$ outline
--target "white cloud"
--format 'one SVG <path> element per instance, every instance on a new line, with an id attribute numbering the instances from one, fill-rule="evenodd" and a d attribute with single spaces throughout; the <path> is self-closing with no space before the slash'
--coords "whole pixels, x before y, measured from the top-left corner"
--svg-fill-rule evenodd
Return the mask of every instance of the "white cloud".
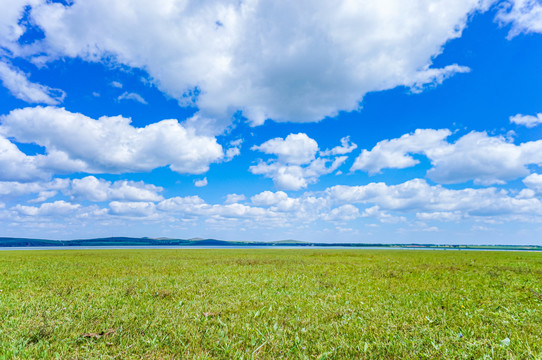
<path id="1" fill-rule="evenodd" d="M 502 25 L 509 24 L 513 25 L 512 26 L 507 38 L 512 38 L 522 33 L 542 33 L 542 4 L 536 0 L 511 0 L 501 3 L 499 12 L 497 14 L 496 18 Z"/>
<path id="2" fill-rule="evenodd" d="M 51 105 L 55 105 L 61 103 L 65 97 L 65 93 L 61 90 L 57 89 L 53 89 L 43 85 L 31 82 L 28 79 L 28 75 L 16 68 L 4 62 L 0 61 L 0 79 L 5 87 L 10 91 L 13 96 L 28 103 L 41 103 Z"/>
<path id="3" fill-rule="evenodd" d="M 370 207 L 366 208 L 361 215 L 363 217 L 371 217 L 376 219 L 383 223 L 392 224 L 396 223 L 405 222 L 406 218 L 402 216 L 394 216 L 385 211 L 381 210 L 379 206 L 377 205 Z"/>
<path id="4" fill-rule="evenodd" d="M 19 150 L 16 145 L 12 143 L 7 139 L 0 135 L 0 167 L 3 171 L 0 171 L 0 180 L 17 181 L 29 181 L 39 179 L 45 179 L 49 177 L 48 175 L 39 170 L 36 164 L 36 158 L 28 156 Z"/>
<path id="5" fill-rule="evenodd" d="M 184 104 L 196 104 L 206 118 L 225 118 L 239 110 L 254 124 L 261 124 L 267 119 L 301 122 L 317 121 L 342 111 L 356 110 L 365 93 L 404 86 L 418 90 L 426 83 L 435 84 L 454 73 L 467 71 L 464 67 L 452 64 L 440 69 L 431 69 L 432 59 L 441 52 L 445 43 L 460 36 L 470 14 L 487 8 L 488 1 L 477 0 L 349 1 L 345 0 L 337 2 L 306 0 L 300 2 L 251 0 L 240 2 L 235 0 L 175 1 L 156 3 L 96 0 L 92 1 L 77 1 L 68 6 L 50 2 L 34 7 L 31 12 L 32 20 L 44 31 L 46 38 L 35 49 L 35 54 L 57 57 L 79 57 L 92 61 L 108 60 L 133 67 L 145 69 L 158 87 Z M 25 29 L 18 28 L 10 36 L 12 46 Z M 11 24 L 17 27 L 16 16 L 9 16 Z M 290 24 L 296 24 L 295 31 L 291 31 Z"/>
<path id="6" fill-rule="evenodd" d="M 67 189 L 70 184 L 70 179 L 55 179 L 48 182 L 32 182 L 0 181 L 0 197 L 15 197 L 17 196 L 35 193 L 46 193 L 55 192 Z"/>
<path id="7" fill-rule="evenodd" d="M 279 138 L 272 139 L 258 146 L 253 146 L 251 150 L 258 150 L 269 154 L 276 155 L 278 159 L 265 162 L 261 161 L 256 165 L 250 167 L 249 169 L 253 174 L 262 175 L 272 179 L 277 187 L 286 190 L 298 190 L 306 187 L 310 184 L 317 182 L 320 176 L 331 173 L 344 163 L 347 158 L 346 156 L 341 156 L 331 159 L 321 157 L 315 158 L 318 151 L 318 143 L 303 133 L 298 134 L 290 134 L 285 139 Z M 344 146 L 344 138 L 342 142 Z M 336 151 L 344 151 L 344 149 Z"/>
<path id="8" fill-rule="evenodd" d="M 263 175 L 272 179 L 275 185 L 279 188 L 287 190 L 298 190 L 306 187 L 310 184 L 316 183 L 319 177 L 334 172 L 346 159 L 346 157 L 337 157 L 328 167 L 329 159 L 319 158 L 312 161 L 309 165 L 304 167 L 297 165 L 290 165 L 277 162 L 266 163 L 262 162 L 249 168 L 252 173 L 258 175 Z"/>
<path id="9" fill-rule="evenodd" d="M 79 208 L 80 208 L 80 204 L 72 204 L 61 200 L 50 203 L 45 203 L 40 205 L 39 207 L 31 206 L 17 205 L 11 209 L 14 210 L 22 215 L 29 216 L 65 216 L 72 213 Z"/>
<path id="10" fill-rule="evenodd" d="M 33 199 L 28 202 L 33 203 L 41 203 L 46 201 L 51 198 L 55 197 L 58 193 L 58 191 L 40 191 L 37 198 Z"/>
<path id="11" fill-rule="evenodd" d="M 320 156 L 341 155 L 347 154 L 352 152 L 353 151 L 357 148 L 357 144 L 351 143 L 350 138 L 351 137 L 347 136 L 345 137 L 344 137 L 340 140 L 341 144 L 340 146 L 337 146 L 329 150 L 322 151 L 320 152 Z"/>
<path id="12" fill-rule="evenodd" d="M 358 208 L 350 204 L 347 204 L 333 209 L 327 213 L 322 216 L 324 220 L 331 221 L 348 221 L 353 220 L 361 216 Z"/>
<path id="13" fill-rule="evenodd" d="M 462 217 L 461 212 L 457 211 L 453 212 L 441 212 L 437 211 L 435 212 L 431 212 L 427 213 L 425 212 L 417 213 L 416 216 L 418 219 L 426 221 L 457 221 L 461 219 Z"/>
<path id="14" fill-rule="evenodd" d="M 238 203 L 242 201 L 246 200 L 246 199 L 245 195 L 241 194 L 228 194 L 224 202 L 225 204 L 229 204 Z"/>
<path id="15" fill-rule="evenodd" d="M 204 179 L 196 180 L 194 181 L 194 185 L 197 187 L 204 187 L 208 185 L 208 182 L 206 177 L 202 178 Z"/>
<path id="16" fill-rule="evenodd" d="M 466 73 L 470 72 L 470 68 L 453 64 L 454 65 L 449 65 L 441 69 L 430 69 L 427 65 L 423 72 L 418 72 L 414 78 L 415 79 L 411 87 L 411 92 L 415 93 L 419 93 L 423 91 L 427 87 L 434 87 L 443 83 L 447 79 L 458 73 Z"/>
<path id="17" fill-rule="evenodd" d="M 0 13 L 0 46 L 10 50 L 9 51 L 16 54 L 19 47 L 17 41 L 25 32 L 27 30 L 27 26 L 21 20 L 25 11 L 25 6 L 30 5 L 35 6 L 43 2 L 42 0 L 4 0 L 1 4 L 2 11 Z M 0 50 L 1 53 L 4 50 Z"/>
<path id="18" fill-rule="evenodd" d="M 19 151 L 15 145 L 0 136 L 0 148 L 4 149 L 0 154 L 0 163 L 6 166 L 7 171 L 2 172 L 3 180 L 27 180 L 33 178 L 43 178 L 55 173 L 85 172 L 90 173 L 115 173 L 149 171 L 157 167 L 168 166 L 175 172 L 197 174 L 208 171 L 210 163 L 221 161 L 223 157 L 222 148 L 213 137 L 197 135 L 194 129 L 186 128 L 175 120 L 165 120 L 140 128 L 133 127 L 129 118 L 105 116 L 95 120 L 78 113 L 69 112 L 62 108 L 48 107 L 37 107 L 14 110 L 1 118 L 0 135 L 12 137 L 22 143 L 35 143 L 46 148 L 46 155 L 27 156 Z"/>
<path id="19" fill-rule="evenodd" d="M 441 130 L 423 129 L 417 129 L 413 134 L 406 134 L 397 139 L 380 141 L 371 151 L 364 150 L 356 159 L 350 171 L 363 170 L 373 174 L 379 173 L 383 168 L 392 168 L 401 169 L 413 166 L 420 162 L 408 154 L 425 154 L 447 146 L 447 143 L 443 140 L 452 134 L 448 129 Z"/>
<path id="20" fill-rule="evenodd" d="M 148 217 L 154 214 L 155 210 L 155 204 L 152 202 L 128 202 L 112 201 L 109 205 L 111 214 L 120 216 L 137 217 Z"/>
<path id="21" fill-rule="evenodd" d="M 164 189 L 150 184 L 146 184 L 142 181 L 138 182 L 123 180 L 112 182 L 97 178 L 93 176 L 89 176 L 84 178 L 71 180 L 71 189 L 67 192 L 76 199 L 84 199 L 95 202 L 99 202 L 115 200 L 132 201 L 159 201 L 164 199 L 159 193 Z"/>
<path id="22" fill-rule="evenodd" d="M 258 146 L 254 146 L 250 149 L 260 151 L 269 154 L 277 155 L 279 161 L 283 163 L 287 163 L 295 165 L 300 165 L 307 164 L 314 160 L 318 149 L 318 143 L 303 133 L 299 133 L 297 134 L 290 134 L 284 139 L 280 138 L 276 138 L 269 140 Z"/>
<path id="23" fill-rule="evenodd" d="M 109 84 L 113 87 L 118 88 L 122 88 L 123 86 L 123 84 L 117 81 L 113 81 Z"/>
<path id="24" fill-rule="evenodd" d="M 517 115 L 510 117 L 510 122 L 513 123 L 520 125 L 526 126 L 528 128 L 532 128 L 542 123 L 542 113 L 538 113 L 536 116 L 528 115 L 517 114 Z"/>
<path id="25" fill-rule="evenodd" d="M 119 102 L 121 100 L 132 100 L 138 102 L 142 104 L 147 104 L 147 101 L 140 95 L 136 93 L 133 93 L 125 92 L 118 97 Z"/>
<path id="26" fill-rule="evenodd" d="M 523 179 L 523 183 L 530 189 L 534 190 L 537 194 L 542 194 L 542 175 L 540 174 L 533 173 Z"/>
<path id="27" fill-rule="evenodd" d="M 243 139 L 238 139 L 230 142 L 230 147 L 226 150 L 225 155 L 225 161 L 229 161 L 240 154 L 240 148 L 243 142 Z"/>
<path id="28" fill-rule="evenodd" d="M 461 137 L 454 143 L 450 143 L 445 140 L 452 133 L 448 130 L 417 129 L 413 134 L 408 134 L 396 139 L 380 141 L 372 150 L 363 150 L 350 170 L 364 170 L 372 174 L 380 172 L 383 168 L 396 168 L 400 169 L 410 167 L 420 163 L 410 154 L 423 154 L 431 161 L 432 168 L 428 170 L 427 175 L 430 179 L 442 183 L 459 183 L 473 180 L 477 183 L 486 185 L 500 183 L 527 175 L 529 172 L 526 166 L 530 164 L 542 164 L 542 141 L 527 142 L 517 145 L 511 143 L 511 139 L 500 136 L 489 136 L 484 132 L 471 132 Z"/>
<path id="29" fill-rule="evenodd" d="M 296 203 L 294 199 L 290 198 L 285 192 L 281 191 L 273 192 L 269 191 L 265 191 L 251 197 L 251 202 L 256 205 L 267 206 L 276 206 L 280 209 L 284 211 L 288 211 L 292 209 Z"/>
<path id="30" fill-rule="evenodd" d="M 130 201 L 160 201 L 164 198 L 159 194 L 163 189 L 154 185 L 134 181 L 120 180 L 112 182 L 92 176 L 88 176 L 81 179 L 57 179 L 47 182 L 40 181 L 36 182 L 4 182 L 0 181 L 0 197 L 8 199 L 29 194 L 38 194 L 37 198 L 28 201 L 31 202 L 42 202 L 61 193 L 70 197 L 70 201 L 77 201 L 86 200 L 94 202 L 99 202 L 115 200 Z"/>
<path id="31" fill-rule="evenodd" d="M 494 188 L 487 188 L 475 189 L 469 188 L 458 190 L 447 189 L 439 185 L 431 186 L 421 179 L 414 179 L 398 185 L 387 185 L 383 183 L 372 183 L 361 186 L 344 186 L 340 185 L 332 187 L 326 190 L 330 197 L 340 203 L 356 203 L 377 205 L 382 210 L 406 212 L 439 212 L 460 212 L 465 215 L 480 216 L 495 216 L 515 214 L 534 215 L 542 215 L 542 203 L 537 199 L 533 198 L 527 199 L 520 197 L 513 197 L 507 191 Z"/>
<path id="32" fill-rule="evenodd" d="M 542 162 L 542 141 L 528 142 L 517 146 L 500 136 L 492 137 L 483 132 L 472 132 L 458 139 L 453 145 L 444 148 L 429 155 L 434 167 L 427 172 L 428 177 L 436 181 L 444 183 L 458 183 L 473 180 L 477 183 L 484 184 L 502 183 L 528 174 L 526 164 L 536 164 Z"/>
<path id="33" fill-rule="evenodd" d="M 5 218 L 11 217 L 15 221 L 28 221 L 27 217 L 51 217 L 71 215 L 69 219 L 89 221 L 93 219 L 104 221 L 119 219 L 135 220 L 140 219 L 163 222 L 196 222 L 201 221 L 223 225 L 231 222 L 254 228 L 300 227 L 323 221 L 341 225 L 350 222 L 374 219 L 387 224 L 405 223 L 408 219 L 419 231 L 431 229 L 435 222 L 450 221 L 497 223 L 508 220 L 528 222 L 542 222 L 542 201 L 529 189 L 519 193 L 491 188 L 452 190 L 439 185 L 432 186 L 422 179 L 416 179 L 395 185 L 388 185 L 384 183 L 374 183 L 358 186 L 335 186 L 318 193 L 305 192 L 294 198 L 282 191 L 266 191 L 252 196 L 247 204 L 240 204 L 246 197 L 232 193 L 224 204 L 208 203 L 198 196 L 176 197 L 156 201 L 129 201 L 126 195 L 123 201 L 111 201 L 108 207 L 102 208 L 96 206 L 84 207 L 75 203 L 61 200 L 36 206 L 16 205 L 4 211 Z M 542 181 L 539 175 L 530 177 L 525 181 L 528 186 L 538 187 Z M 42 190 L 55 191 L 69 195 L 69 190 Z M 111 195 L 104 195 L 96 200 L 111 199 Z M 531 192 L 531 196 L 526 196 L 525 192 Z M 48 188 L 42 186 L 36 190 Z M 108 187 L 115 187 L 112 182 Z M 55 188 L 50 184 L 49 189 Z"/>

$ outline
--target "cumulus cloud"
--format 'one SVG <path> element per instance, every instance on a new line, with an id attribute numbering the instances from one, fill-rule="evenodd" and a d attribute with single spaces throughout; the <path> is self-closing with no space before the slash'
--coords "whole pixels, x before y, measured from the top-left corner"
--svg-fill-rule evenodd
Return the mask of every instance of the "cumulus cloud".
<path id="1" fill-rule="evenodd" d="M 37 182 L 28 182 L 6 181 L 0 181 L 0 197 L 13 197 L 30 194 L 37 193 L 49 193 L 67 189 L 70 185 L 70 179 L 55 179 L 47 182 L 43 181 Z"/>
<path id="2" fill-rule="evenodd" d="M 147 217 L 153 215 L 155 208 L 155 204 L 152 202 L 128 202 L 112 201 L 109 205 L 111 215 L 115 215 L 133 217 Z"/>
<path id="3" fill-rule="evenodd" d="M 294 198 L 282 191 L 265 191 L 251 197 L 249 203 L 228 202 L 224 204 L 209 204 L 198 196 L 174 197 L 160 201 L 153 210 L 158 214 L 177 214 L 183 218 L 222 219 L 242 219 L 260 222 L 252 225 L 258 226 L 268 224 L 283 226 L 298 225 L 319 220 L 342 223 L 362 218 L 373 218 L 384 223 L 401 223 L 407 220 L 407 216 L 411 215 L 424 222 L 443 221 L 456 221 L 468 218 L 489 220 L 513 216 L 519 219 L 539 220 L 542 213 L 542 202 L 536 197 L 527 198 L 496 188 L 464 189 L 460 190 L 448 189 L 440 185 L 429 185 L 424 179 L 415 179 L 396 185 L 388 185 L 384 183 L 374 183 L 358 186 L 333 186 L 318 194 L 304 193 Z M 144 209 L 150 208 L 139 204 Z"/>
<path id="4" fill-rule="evenodd" d="M 440 152 L 436 151 L 429 155 L 434 167 L 427 172 L 428 177 L 436 181 L 444 183 L 458 183 L 473 180 L 477 183 L 484 184 L 502 183 L 528 174 L 528 170 L 525 165 L 542 162 L 542 153 L 538 156 L 535 149 L 542 150 L 542 141 L 529 142 L 517 146 L 500 136 L 492 137 L 483 132 L 472 132 L 458 139 L 453 145 L 443 148 Z"/>
<path id="5" fill-rule="evenodd" d="M 395 185 L 388 185 L 384 183 L 373 183 L 357 186 L 337 185 L 317 193 L 306 192 L 296 196 L 290 196 L 282 191 L 265 191 L 252 196 L 245 204 L 238 203 L 247 199 L 243 195 L 231 194 L 224 204 L 211 204 L 197 196 L 176 197 L 146 202 L 144 197 L 137 197 L 138 201 L 131 201 L 128 196 L 111 201 L 106 207 L 91 206 L 86 208 L 74 203 L 75 197 L 69 202 L 60 200 L 35 206 L 16 205 L 5 210 L 5 214 L 15 214 L 17 221 L 24 221 L 25 217 L 51 217 L 72 215 L 72 219 L 98 219 L 102 221 L 109 219 L 143 219 L 151 221 L 177 221 L 241 222 L 254 228 L 304 226 L 317 221 L 331 222 L 336 225 L 366 219 L 373 219 L 386 224 L 399 224 L 413 218 L 419 220 L 419 230 L 432 228 L 434 222 L 449 221 L 478 221 L 493 223 L 512 219 L 516 221 L 542 222 L 542 200 L 529 188 L 519 193 L 495 188 L 484 188 L 448 189 L 440 185 L 429 185 L 424 179 L 415 179 Z M 535 174 L 524 179 L 526 185 L 540 191 L 541 175 Z M 103 195 L 96 200 L 113 199 L 112 195 Z M 55 188 L 50 184 L 34 190 Z M 71 194 L 63 190 L 57 190 L 61 193 Z"/>
<path id="6" fill-rule="evenodd" d="M 150 201 L 154 202 L 163 200 L 163 197 L 159 194 L 163 189 L 157 186 L 139 181 L 120 180 L 113 182 L 91 176 L 88 176 L 80 179 L 55 179 L 51 181 L 23 182 L 9 181 L 11 182 L 0 181 L 0 197 L 8 199 L 31 194 L 37 194 L 37 197 L 29 202 L 43 202 L 58 194 L 62 194 L 70 197 L 70 201 L 80 201 L 87 200 L 93 202 L 100 202 L 116 200 L 129 201 Z"/>
<path id="7" fill-rule="evenodd" d="M 542 214 L 542 203 L 537 199 L 532 198 L 528 199 L 511 196 L 507 191 L 494 188 L 487 188 L 475 189 L 469 188 L 458 190 L 446 189 L 440 185 L 432 186 L 422 179 L 415 179 L 396 185 L 387 185 L 383 183 L 372 183 L 361 186 L 346 186 L 340 185 L 332 187 L 326 190 L 330 197 L 340 203 L 359 203 L 377 205 L 381 209 L 390 211 L 413 212 L 453 212 L 458 211 L 466 215 L 479 216 L 492 216 L 510 214 Z"/>
<path id="8" fill-rule="evenodd" d="M 522 125 L 528 128 L 532 128 L 542 123 L 542 113 L 538 113 L 536 116 L 528 115 L 517 114 L 517 115 L 510 117 L 510 122 L 515 124 Z"/>
<path id="9" fill-rule="evenodd" d="M 208 182 L 206 177 L 202 178 L 204 179 L 196 180 L 194 181 L 194 185 L 197 187 L 204 187 L 208 185 Z"/>
<path id="10" fill-rule="evenodd" d="M 75 179 L 71 180 L 71 187 L 67 192 L 76 199 L 84 199 L 95 202 L 99 202 L 115 200 L 132 201 L 159 201 L 164 198 L 158 193 L 164 189 L 151 184 L 146 184 L 142 181 L 136 182 L 134 181 L 120 180 L 113 182 L 107 181 L 103 179 L 98 179 L 93 176 L 88 176 L 81 179 Z"/>
<path id="11" fill-rule="evenodd" d="M 28 81 L 28 75 L 16 68 L 4 62 L 0 61 L 0 79 L 5 87 L 8 89 L 13 96 L 28 103 L 39 103 L 51 105 L 56 105 L 60 103 L 64 100 L 65 94 L 62 90 L 52 88 L 39 84 Z"/>
<path id="12" fill-rule="evenodd" d="M 507 38 L 512 38 L 522 33 L 542 33 L 542 4 L 536 0 L 508 0 L 501 3 L 499 12 L 497 14 L 496 18 L 502 25 L 511 24 L 511 28 Z"/>
<path id="13" fill-rule="evenodd" d="M 241 194 L 228 194 L 224 202 L 225 204 L 229 204 L 238 203 L 242 201 L 246 200 L 246 199 L 245 195 Z"/>
<path id="14" fill-rule="evenodd" d="M 123 86 L 123 84 L 117 81 L 113 81 L 109 84 L 113 87 L 118 88 L 122 88 Z"/>
<path id="15" fill-rule="evenodd" d="M 283 163 L 287 163 L 297 165 L 307 164 L 314 160 L 318 149 L 318 145 L 316 141 L 303 133 L 296 134 L 290 134 L 285 138 L 276 138 L 269 140 L 258 146 L 254 146 L 250 149 L 263 152 L 267 154 L 272 154 L 277 156 L 279 161 Z"/>
<path id="16" fill-rule="evenodd" d="M 147 101 L 140 95 L 136 93 L 125 92 L 122 94 L 117 98 L 119 101 L 124 100 L 132 100 L 138 102 L 142 104 L 147 104 Z"/>
<path id="17" fill-rule="evenodd" d="M 72 204 L 63 200 L 59 200 L 51 203 L 46 203 L 42 204 L 38 207 L 34 206 L 30 206 L 18 205 L 12 208 L 21 215 L 30 216 L 64 216 L 68 215 L 72 213 L 81 206 L 78 204 Z"/>
<path id="18" fill-rule="evenodd" d="M 374 174 L 378 173 L 385 168 L 390 168 L 401 169 L 413 166 L 420 162 L 408 154 L 426 154 L 433 151 L 437 148 L 441 148 L 448 145 L 444 140 L 452 133 L 446 129 L 442 130 L 422 129 L 417 129 L 413 134 L 406 134 L 396 139 L 380 141 L 371 151 L 363 150 L 361 154 L 357 157 L 350 171 L 361 170 L 366 171 L 370 174 Z"/>
<path id="19" fill-rule="evenodd" d="M 327 213 L 323 214 L 322 219 L 329 221 L 346 221 L 353 220 L 361 216 L 358 208 L 351 204 L 347 204 L 333 209 Z"/>
<path id="20" fill-rule="evenodd" d="M 421 212 L 416 214 L 416 217 L 421 220 L 426 221 L 455 221 L 459 220 L 463 217 L 462 216 L 461 212 L 457 211 L 453 212 L 449 212 L 443 211 L 445 212 L 434 211 L 436 212 Z"/>
<path id="21" fill-rule="evenodd" d="M 505 182 L 528 174 L 527 164 L 542 164 L 542 141 L 526 142 L 516 146 L 511 140 L 500 136 L 490 136 L 484 132 L 471 132 L 461 137 L 454 143 L 447 142 L 446 138 L 452 134 L 449 130 L 422 130 L 418 129 L 412 134 L 408 134 L 396 139 L 380 141 L 372 150 L 363 150 L 350 170 L 364 170 L 372 174 L 380 172 L 383 168 L 394 168 L 401 169 L 416 165 L 420 162 L 413 158 L 411 154 L 420 154 L 426 156 L 431 162 L 432 168 L 428 170 L 427 175 L 430 179 L 442 183 L 459 183 L 473 180 L 477 183 L 486 185 Z"/>
<path id="22" fill-rule="evenodd" d="M 531 189 L 537 193 L 542 195 L 542 175 L 540 174 L 533 173 L 523 179 L 523 183 L 530 189 Z"/>
<path id="23" fill-rule="evenodd" d="M 329 150 L 322 151 L 320 152 L 320 156 L 341 155 L 347 154 L 350 153 L 356 149 L 357 149 L 357 145 L 353 143 L 351 143 L 350 138 L 351 137 L 348 136 L 344 137 L 340 140 L 341 144 L 340 146 L 337 146 Z"/>
<path id="24" fill-rule="evenodd" d="M 0 154 L 0 164 L 5 165 L 6 171 L 2 172 L 2 180 L 24 180 L 47 177 L 52 173 L 86 172 L 91 173 L 116 173 L 149 171 L 155 168 L 169 166 L 174 172 L 197 174 L 208 171 L 210 163 L 221 161 L 224 155 L 222 148 L 213 137 L 197 135 L 194 129 L 186 128 L 176 120 L 163 120 L 138 129 L 130 125 L 131 120 L 122 116 L 108 117 L 104 116 L 96 120 L 78 113 L 72 113 L 62 108 L 48 107 L 36 107 L 14 110 L 0 118 L 0 147 L 4 149 Z M 34 143 L 45 147 L 47 153 L 31 156 L 24 155 L 13 143 L 1 136 L 13 138 L 22 143 Z"/>
<path id="25" fill-rule="evenodd" d="M 275 155 L 277 159 L 273 159 L 266 162 L 260 160 L 258 164 L 250 167 L 249 169 L 253 174 L 262 175 L 272 179 L 275 185 L 279 188 L 287 190 L 298 190 L 306 187 L 310 184 L 317 182 L 320 176 L 331 173 L 344 163 L 347 158 L 346 156 L 340 156 L 333 159 L 321 157 L 315 158 L 319 148 L 317 142 L 303 133 L 291 134 L 284 138 L 276 138 L 269 140 L 258 146 L 253 146 L 251 150 L 257 150 L 268 154 Z M 345 149 L 341 150 L 336 150 L 338 154 Z"/>
<path id="26" fill-rule="evenodd" d="M 2 2 L 2 10 L 0 13 L 0 47 L 7 49 L 12 53 L 17 54 L 20 49 L 16 41 L 27 31 L 27 25 L 21 20 L 25 12 L 26 6 L 36 6 L 44 2 L 42 0 L 10 0 Z M 0 52 L 4 52 L 2 48 Z"/>
<path id="27" fill-rule="evenodd" d="M 196 105 L 206 117 L 224 119 L 240 109 L 253 125 L 262 124 L 265 120 L 305 122 L 317 121 L 342 111 L 356 110 L 365 93 L 405 86 L 417 91 L 427 84 L 437 84 L 455 73 L 468 71 L 465 67 L 453 64 L 440 68 L 431 68 L 433 58 L 442 51 L 442 46 L 451 39 L 459 37 L 470 15 L 479 10 L 485 10 L 489 2 L 481 0 L 431 0 L 342 1 L 336 2 L 305 0 L 300 2 L 278 1 L 175 1 L 156 3 L 96 0 L 92 1 L 76 1 L 67 5 L 56 2 L 35 3 L 30 12 L 31 20 L 45 32 L 45 39 L 24 51 L 30 55 L 34 52 L 42 59 L 61 57 L 79 57 L 89 61 L 112 61 L 119 64 L 145 69 L 158 87 L 184 105 Z M 25 29 L 17 25 L 24 5 L 31 1 L 20 1 L 12 6 L 8 20 L 12 27 L 10 46 L 14 47 Z M 296 30 L 291 32 L 290 24 L 296 24 Z"/>

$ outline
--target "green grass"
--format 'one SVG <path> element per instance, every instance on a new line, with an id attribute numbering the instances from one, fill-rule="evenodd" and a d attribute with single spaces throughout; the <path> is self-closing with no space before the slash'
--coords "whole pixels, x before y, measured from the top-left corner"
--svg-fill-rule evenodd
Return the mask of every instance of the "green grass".
<path id="1" fill-rule="evenodd" d="M 230 250 L 92 250 L 0 252 L 0 359 L 23 358 L 97 359 L 260 358 L 305 358 L 309 359 L 372 358 L 542 359 L 542 255 L 538 253 L 454 251 L 332 250 Z M 108 335 L 84 337 L 85 333 L 98 333 L 114 330 Z"/>

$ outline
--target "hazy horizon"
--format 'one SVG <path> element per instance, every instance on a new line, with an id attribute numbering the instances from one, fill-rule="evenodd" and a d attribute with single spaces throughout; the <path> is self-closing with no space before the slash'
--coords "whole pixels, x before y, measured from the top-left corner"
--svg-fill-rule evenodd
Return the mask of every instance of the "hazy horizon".
<path id="1" fill-rule="evenodd" d="M 125 236 L 131 237 L 212 238 L 234 241 L 266 241 L 293 239 L 309 242 L 472 244 L 540 244 L 542 213 L 542 4 L 538 1 L 514 0 L 432 0 L 360 2 L 178 1 L 161 2 L 16 0 L 5 3 L 0 25 L 0 237 L 68 239 Z"/>

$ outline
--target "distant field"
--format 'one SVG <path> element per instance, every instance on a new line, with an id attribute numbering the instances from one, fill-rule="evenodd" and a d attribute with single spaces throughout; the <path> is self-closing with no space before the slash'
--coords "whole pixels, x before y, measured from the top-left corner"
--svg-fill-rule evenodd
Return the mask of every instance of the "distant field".
<path id="1" fill-rule="evenodd" d="M 269 358 L 306 358 L 310 359 L 355 358 L 389 358 L 542 359 L 542 254 L 514 252 L 363 250 L 232 250 L 92 250 L 0 252 L 0 358 L 87 359 Z"/>

